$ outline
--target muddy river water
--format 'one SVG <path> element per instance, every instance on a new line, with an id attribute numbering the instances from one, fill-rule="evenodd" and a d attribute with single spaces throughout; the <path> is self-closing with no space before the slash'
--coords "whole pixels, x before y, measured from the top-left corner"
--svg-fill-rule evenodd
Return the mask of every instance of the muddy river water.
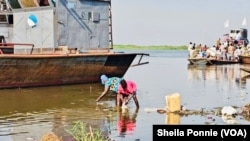
<path id="1" fill-rule="evenodd" d="M 128 104 L 128 110 L 125 114 L 115 109 L 114 97 L 111 93 L 97 104 L 95 100 L 103 90 L 103 86 L 99 83 L 64 86 L 33 88 L 0 90 L 0 141 L 27 141 L 25 140 L 38 141 L 45 134 L 49 132 L 53 132 L 62 137 L 64 141 L 72 140 L 69 134 L 64 130 L 72 127 L 73 122 L 81 120 L 85 122 L 93 128 L 100 130 L 111 138 L 116 141 L 152 141 L 152 125 L 157 124 L 170 124 L 171 121 L 177 124 L 205 124 L 209 123 L 218 124 L 231 124 L 219 116 L 213 114 L 205 115 L 171 116 L 167 114 L 161 114 L 155 111 L 157 109 L 166 107 L 166 100 L 164 96 L 175 93 L 180 93 L 181 103 L 186 109 L 191 109 L 198 110 L 203 109 L 208 111 L 219 107 L 228 106 L 236 106 L 239 113 L 242 106 L 250 103 L 250 81 L 249 77 L 243 77 L 247 74 L 240 72 L 240 67 L 250 67 L 249 65 L 236 64 L 232 65 L 204 66 L 192 66 L 188 65 L 187 56 L 187 51 L 147 51 L 151 55 L 142 59 L 149 62 L 149 64 L 129 68 L 124 78 L 132 80 L 137 83 L 140 108 L 136 110 L 135 105 L 132 101 Z M 250 124 L 250 121 L 241 116 L 236 116 L 234 120 L 234 124 Z"/>

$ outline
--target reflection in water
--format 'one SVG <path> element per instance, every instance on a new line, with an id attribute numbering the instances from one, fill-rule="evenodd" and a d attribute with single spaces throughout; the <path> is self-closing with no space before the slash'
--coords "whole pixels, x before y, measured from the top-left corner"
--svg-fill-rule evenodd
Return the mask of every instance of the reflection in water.
<path id="1" fill-rule="evenodd" d="M 180 114 L 172 113 L 166 113 L 166 124 L 171 124 L 176 125 L 180 124 Z"/>
<path id="2" fill-rule="evenodd" d="M 193 115 L 177 117 L 161 114 L 154 112 L 149 113 L 139 109 L 138 113 L 133 109 L 134 105 L 129 106 L 128 115 L 124 115 L 116 110 L 114 97 L 111 93 L 103 98 L 98 105 L 95 101 L 103 90 L 103 85 L 98 84 L 90 84 L 52 87 L 6 90 L 0 90 L 0 141 L 38 141 L 45 134 L 52 131 L 60 137 L 63 137 L 64 141 L 68 141 L 69 134 L 64 130 L 72 127 L 74 121 L 80 120 L 85 122 L 94 129 L 100 129 L 104 135 L 108 135 L 116 141 L 128 141 L 141 140 L 146 141 L 152 139 L 152 125 L 157 124 L 173 123 L 186 124 L 203 124 L 212 117 L 212 123 L 219 124 L 225 124 L 220 117 L 213 115 L 206 117 L 198 115 Z M 162 57 L 158 57 L 154 54 L 146 58 L 150 62 L 149 64 L 130 68 L 124 77 L 129 79 L 133 79 L 138 85 L 138 98 L 140 102 L 140 109 L 165 107 L 166 102 L 164 98 L 166 94 L 178 92 L 181 94 L 181 103 L 188 109 L 198 110 L 202 108 L 208 109 L 209 108 L 219 107 L 227 105 L 232 106 L 241 106 L 249 103 L 250 99 L 249 91 L 250 85 L 248 77 L 243 78 L 239 71 L 240 65 L 228 65 L 197 67 L 187 66 L 186 52 L 180 54 L 173 52 L 160 51 Z M 250 124 L 249 119 L 247 121 L 239 115 L 236 118 L 238 124 Z M 132 123 L 132 126 L 119 126 L 118 122 L 123 124 Z M 119 132 L 122 128 L 124 128 L 124 132 Z M 128 123 L 125 119 L 129 119 Z M 178 57 L 182 54 L 183 57 Z"/>
<path id="3" fill-rule="evenodd" d="M 237 105 L 245 103 L 248 101 L 249 97 L 247 90 L 247 78 L 245 72 L 241 71 L 240 68 L 242 67 L 241 64 L 236 64 L 232 65 L 218 65 L 204 66 L 200 66 L 188 65 L 188 70 L 187 68 L 188 76 L 188 80 L 190 84 L 193 88 L 199 90 L 197 95 L 197 90 L 195 96 L 200 98 L 202 97 L 206 99 L 203 103 L 199 103 L 201 104 L 205 103 L 212 106 L 216 103 L 218 106 L 231 105 L 237 104 Z M 213 100 L 211 99 L 214 97 L 218 97 Z"/>
<path id="4" fill-rule="evenodd" d="M 226 79 L 231 81 L 233 78 L 235 74 L 236 69 L 239 69 L 235 66 L 231 65 L 218 65 L 206 66 L 202 66 L 188 65 L 188 76 L 191 81 L 191 79 L 195 80 L 195 79 L 199 80 L 216 79 L 214 80 Z"/>
<path id="5" fill-rule="evenodd" d="M 245 82 L 242 82 L 245 80 L 241 77 L 244 75 L 244 72 L 240 71 L 239 65 L 218 65 L 206 66 L 202 66 L 188 65 L 188 79 L 191 81 L 196 81 L 194 82 L 201 81 L 202 83 L 206 83 L 206 81 L 212 80 L 216 80 L 216 83 L 220 83 L 218 84 L 224 83 L 230 87 L 234 85 L 235 83 L 240 87 L 245 87 Z"/>
<path id="6" fill-rule="evenodd" d="M 119 132 L 121 136 L 125 136 L 127 134 L 132 134 L 135 129 L 137 112 L 138 114 L 138 109 L 131 113 L 133 111 L 128 111 L 123 113 L 115 108 L 115 99 L 112 93 L 108 94 L 102 101 L 100 106 L 95 101 L 96 97 L 98 97 L 103 90 L 103 86 L 100 84 L 87 84 L 83 85 L 75 85 L 69 86 L 49 87 L 20 89 L 13 89 L 1 90 L 0 101 L 0 141 L 39 140 L 44 135 L 50 132 L 53 132 L 64 140 L 67 141 L 73 138 L 64 130 L 72 128 L 74 122 L 81 120 L 94 129 L 101 130 L 102 135 L 107 136 L 111 134 L 111 131 Z M 114 131 L 113 127 L 117 123 L 119 125 Z"/>
<path id="7" fill-rule="evenodd" d="M 124 136 L 128 134 L 133 134 L 134 131 L 136 127 L 136 119 L 138 111 L 138 109 L 137 107 L 133 114 L 131 116 L 130 113 L 129 109 L 124 109 L 125 111 L 122 110 L 118 110 L 118 115 L 119 115 L 118 119 L 119 118 L 117 122 L 117 129 L 120 135 L 120 136 Z"/>
<path id="8" fill-rule="evenodd" d="M 246 85 L 247 79 L 250 79 L 250 75 L 248 75 L 250 74 L 246 75 L 242 77 L 241 77 L 238 79 L 236 79 L 236 82 L 240 83 L 238 84 L 242 84 Z"/>
<path id="9" fill-rule="evenodd" d="M 95 128 L 99 129 L 101 125 L 105 124 L 104 114 L 96 111 L 96 103 L 94 102 L 96 98 L 102 90 L 104 88 L 99 84 L 86 84 L 84 85 L 75 85 L 69 86 L 49 87 L 33 88 L 21 89 L 11 89 L 1 90 L 0 101 L 0 140 L 9 141 L 34 140 L 38 140 L 45 134 L 52 131 L 64 139 L 69 136 L 64 129 L 72 127 L 74 121 L 81 120 L 89 124 Z M 111 99 L 108 96 L 107 99 Z M 10 138 L 7 140 L 6 138 Z"/>

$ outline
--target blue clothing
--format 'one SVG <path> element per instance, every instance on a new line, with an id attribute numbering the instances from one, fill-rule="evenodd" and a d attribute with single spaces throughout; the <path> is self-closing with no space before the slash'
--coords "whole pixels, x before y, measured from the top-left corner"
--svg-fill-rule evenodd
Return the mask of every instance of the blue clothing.
<path id="1" fill-rule="evenodd" d="M 110 90 L 114 92 L 117 93 L 120 82 L 122 79 L 123 78 L 115 77 L 112 77 L 108 78 L 108 79 L 105 83 L 105 87 L 109 87 L 109 91 Z"/>
<path id="2" fill-rule="evenodd" d="M 104 84 L 106 83 L 104 82 L 108 80 L 108 77 L 105 75 L 101 75 L 100 80 L 101 78 L 101 83 Z"/>

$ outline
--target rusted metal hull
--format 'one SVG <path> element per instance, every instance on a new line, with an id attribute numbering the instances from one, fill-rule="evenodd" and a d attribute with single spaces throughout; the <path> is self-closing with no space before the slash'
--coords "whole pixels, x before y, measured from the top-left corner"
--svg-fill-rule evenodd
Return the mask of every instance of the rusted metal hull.
<path id="1" fill-rule="evenodd" d="M 60 0 L 55 2 L 34 0 L 26 1 L 2 0 L 1 3 L 2 10 L 0 10 L 0 61 L 0 88 L 17 88 L 43 86 L 63 85 L 72 84 L 91 83 L 100 82 L 99 78 L 101 74 L 105 74 L 109 76 L 115 76 L 122 77 L 131 65 L 137 55 L 141 55 L 141 53 L 116 53 L 112 51 L 113 47 L 112 22 L 111 5 L 111 0 L 93 0 L 95 1 L 83 0 L 76 1 Z M 148 62 L 140 63 L 140 58 L 138 65 L 146 64 Z"/>
<path id="2" fill-rule="evenodd" d="M 240 55 L 239 58 L 239 62 L 245 64 L 250 64 L 250 56 L 248 56 Z"/>
<path id="3" fill-rule="evenodd" d="M 122 77 L 126 72 L 132 63 L 135 58 L 138 54 L 113 54 L 108 53 L 106 54 L 96 54 L 62 55 L 0 55 L 0 88 L 18 88 L 29 87 L 44 86 L 63 85 L 70 84 L 91 83 L 100 82 L 99 78 L 101 74 L 106 74 L 109 76 L 115 76 Z"/>

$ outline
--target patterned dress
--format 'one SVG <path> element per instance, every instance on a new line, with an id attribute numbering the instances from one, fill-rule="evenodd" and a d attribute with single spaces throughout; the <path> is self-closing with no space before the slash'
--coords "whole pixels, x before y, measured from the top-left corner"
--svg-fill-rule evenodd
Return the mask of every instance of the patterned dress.
<path id="1" fill-rule="evenodd" d="M 122 78 L 116 77 L 110 77 L 105 83 L 105 87 L 109 87 L 111 89 L 108 89 L 114 92 L 117 93 L 119 84 L 121 83 L 119 82 L 123 79 Z"/>

